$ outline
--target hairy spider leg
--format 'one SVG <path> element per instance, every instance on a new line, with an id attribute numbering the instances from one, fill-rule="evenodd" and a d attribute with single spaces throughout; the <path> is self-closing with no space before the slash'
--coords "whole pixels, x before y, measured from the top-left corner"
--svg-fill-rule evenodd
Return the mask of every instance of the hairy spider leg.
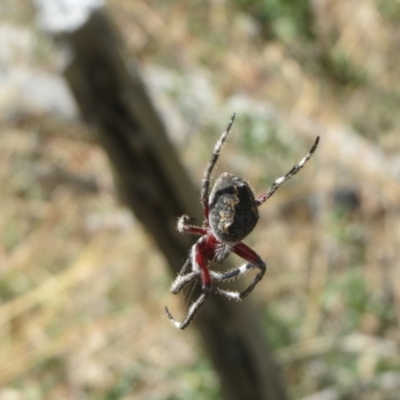
<path id="1" fill-rule="evenodd" d="M 300 171 L 305 165 L 311 157 L 315 151 L 318 145 L 320 137 L 318 136 L 315 142 L 307 155 L 297 164 L 286 174 L 276 180 L 271 186 L 269 190 L 266 194 L 263 194 L 256 199 L 257 206 L 259 206 L 272 196 L 281 185 L 292 177 Z"/>
<path id="2" fill-rule="evenodd" d="M 180 292 L 186 285 L 198 277 L 200 273 L 198 268 L 194 269 L 190 272 L 186 273 L 189 268 L 192 267 L 192 255 L 195 250 L 195 244 L 190 251 L 189 256 L 182 267 L 176 278 L 171 285 L 170 290 L 171 293 L 176 294 Z M 207 232 L 207 228 L 195 226 L 188 223 L 192 219 L 185 214 L 178 219 L 177 228 L 180 233 L 184 233 L 204 236 Z"/>
<path id="3" fill-rule="evenodd" d="M 200 275 L 202 286 L 202 294 L 191 306 L 183 322 L 180 323 L 173 318 L 167 307 L 164 307 L 168 317 L 175 326 L 180 329 L 186 328 L 194 318 L 213 290 L 211 286 L 211 278 L 221 281 L 228 280 L 241 275 L 257 267 L 260 271 L 254 278 L 248 288 L 241 292 L 228 291 L 218 288 L 213 289 L 218 293 L 223 295 L 231 299 L 241 300 L 248 295 L 262 278 L 266 271 L 266 265 L 256 252 L 242 242 L 240 242 L 232 246 L 231 251 L 248 262 L 237 269 L 224 273 L 220 273 L 209 270 L 207 266 L 207 256 L 204 255 L 208 253 L 206 248 L 207 244 L 206 238 L 202 238 L 193 246 L 191 255 L 185 263 L 180 273 L 171 286 L 171 292 L 175 294 L 179 293 L 186 285 L 195 279 Z M 196 265 L 192 272 L 183 275 L 191 264 L 193 259 Z"/>
<path id="4" fill-rule="evenodd" d="M 170 290 L 171 293 L 176 294 L 180 292 L 183 288 L 185 286 L 199 276 L 199 272 L 197 271 L 193 271 L 183 275 L 178 275 L 177 277 L 172 284 Z"/>
<path id="5" fill-rule="evenodd" d="M 202 293 L 196 301 L 191 305 L 185 318 L 182 322 L 179 322 L 174 319 L 166 306 L 165 308 L 166 314 L 175 327 L 181 329 L 185 329 L 190 323 L 196 315 L 199 310 L 208 298 L 212 291 L 210 273 L 207 264 L 207 255 L 208 251 L 207 246 L 207 241 L 205 237 L 203 237 L 192 247 L 192 254 L 193 272 L 188 274 L 190 278 L 186 278 L 184 283 L 178 284 L 178 291 L 186 284 L 196 276 L 200 274 L 202 285 Z"/>
<path id="6" fill-rule="evenodd" d="M 223 281 L 239 276 L 255 268 L 260 270 L 254 278 L 248 288 L 241 292 L 228 291 L 217 288 L 215 289 L 217 293 L 221 294 L 231 299 L 241 300 L 251 293 L 251 292 L 264 275 L 266 271 L 266 264 L 260 257 L 260 256 L 244 243 L 240 242 L 232 246 L 231 251 L 243 259 L 247 261 L 247 263 L 234 270 L 229 271 L 226 273 L 219 273 L 212 271 L 209 271 L 213 279 Z"/>
<path id="7" fill-rule="evenodd" d="M 211 174 L 214 167 L 219 157 L 223 143 L 224 143 L 230 131 L 232 125 L 234 121 L 236 113 L 234 113 L 231 118 L 231 119 L 226 128 L 217 142 L 215 146 L 210 160 L 205 171 L 202 183 L 201 196 L 201 202 L 204 212 L 204 216 L 208 222 L 209 210 L 209 187 Z"/>
<path id="8" fill-rule="evenodd" d="M 203 236 L 207 234 L 207 228 L 203 227 L 195 226 L 188 223 L 191 219 L 188 215 L 183 215 L 178 219 L 177 228 L 180 233 L 184 233 Z"/>
<path id="9" fill-rule="evenodd" d="M 171 285 L 170 290 L 171 293 L 176 294 L 180 292 L 183 288 L 185 286 L 193 280 L 197 278 L 200 274 L 199 269 L 192 269 L 192 272 L 186 273 L 189 267 L 192 267 L 192 255 L 195 250 L 195 244 L 190 251 L 189 256 L 180 271 L 178 275 Z"/>

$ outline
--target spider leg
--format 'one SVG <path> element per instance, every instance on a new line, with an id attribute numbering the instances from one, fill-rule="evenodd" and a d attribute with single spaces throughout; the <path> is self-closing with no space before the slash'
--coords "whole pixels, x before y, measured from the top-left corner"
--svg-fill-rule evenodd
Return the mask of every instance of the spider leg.
<path id="1" fill-rule="evenodd" d="M 277 179 L 271 186 L 269 190 L 266 194 L 263 194 L 256 199 L 257 206 L 259 206 L 272 196 L 279 187 L 302 169 L 311 157 L 315 151 L 318 145 L 320 137 L 318 135 L 313 145 L 308 154 L 285 175 Z"/>
<path id="2" fill-rule="evenodd" d="M 189 223 L 192 219 L 188 216 L 187 215 L 183 215 L 178 219 L 177 228 L 180 233 L 185 233 L 199 235 L 204 235 L 207 233 L 207 229 L 203 227 L 194 226 Z"/>
<path id="3" fill-rule="evenodd" d="M 178 276 L 172 284 L 170 290 L 171 293 L 176 294 L 180 292 L 183 288 L 185 286 L 192 281 L 197 278 L 199 274 L 196 270 L 185 275 L 178 275 Z"/>
<path id="4" fill-rule="evenodd" d="M 180 292 L 184 286 L 190 282 L 194 279 L 200 274 L 198 270 L 194 270 L 186 274 L 187 269 L 192 266 L 192 257 L 193 247 L 189 256 L 182 268 L 177 277 L 173 282 L 170 289 L 171 293 L 176 294 Z M 191 234 L 202 235 L 206 234 L 207 230 L 206 228 L 192 225 L 188 222 L 192 219 L 185 214 L 178 219 L 177 228 L 180 233 L 187 233 Z"/>
<path id="5" fill-rule="evenodd" d="M 180 292 L 183 288 L 185 286 L 193 280 L 197 278 L 199 275 L 199 271 L 194 271 L 194 270 L 188 273 L 186 273 L 187 270 L 192 264 L 191 256 L 189 256 L 178 275 L 171 285 L 170 290 L 171 293 L 176 294 Z"/>
<path id="6" fill-rule="evenodd" d="M 176 321 L 171 314 L 167 307 L 165 307 L 166 314 L 175 327 L 180 329 L 184 329 L 189 325 L 212 292 L 210 273 L 207 264 L 207 260 L 204 254 L 204 249 L 206 245 L 206 241 L 201 239 L 192 247 L 192 260 L 191 260 L 193 271 L 181 277 L 181 281 L 176 284 L 177 292 L 182 289 L 184 286 L 200 274 L 202 285 L 202 293 L 194 303 L 190 307 L 184 320 L 181 322 Z M 170 289 L 174 288 L 174 284 Z"/>
<path id="7" fill-rule="evenodd" d="M 225 296 L 231 299 L 241 300 L 247 296 L 254 288 L 264 275 L 266 271 L 266 265 L 262 259 L 249 247 L 243 243 L 241 241 L 232 247 L 232 251 L 239 256 L 248 262 L 238 268 L 223 274 L 217 273 L 213 271 L 210 272 L 212 277 L 217 280 L 227 280 L 241 275 L 255 268 L 260 270 L 254 278 L 250 285 L 244 291 L 240 292 L 228 291 L 218 288 L 215 289 L 216 292 Z"/>
<path id="8" fill-rule="evenodd" d="M 208 298 L 211 291 L 209 292 L 203 292 L 196 301 L 191 305 L 185 318 L 182 322 L 179 322 L 174 319 L 169 310 L 166 306 L 165 311 L 167 315 L 167 316 L 176 328 L 180 329 L 184 329 L 189 325 L 196 315 L 199 310 L 203 305 Z"/>
<path id="9" fill-rule="evenodd" d="M 209 189 L 210 177 L 213 169 L 219 157 L 222 146 L 228 135 L 235 118 L 235 114 L 233 114 L 230 121 L 227 126 L 225 130 L 222 134 L 220 138 L 215 145 L 213 153 L 205 171 L 202 184 L 201 195 L 201 203 L 203 207 L 205 217 L 208 222 L 209 208 L 208 201 L 209 193 Z"/>
<path id="10" fill-rule="evenodd" d="M 254 268 L 251 263 L 247 263 L 235 269 L 233 269 L 225 273 L 216 272 L 214 271 L 210 271 L 210 276 L 211 274 L 212 279 L 219 281 L 224 281 L 229 280 L 246 273 Z"/>

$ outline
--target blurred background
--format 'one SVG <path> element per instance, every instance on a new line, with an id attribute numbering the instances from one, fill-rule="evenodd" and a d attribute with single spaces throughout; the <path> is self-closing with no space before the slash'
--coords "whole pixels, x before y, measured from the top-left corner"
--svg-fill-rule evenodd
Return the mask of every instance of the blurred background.
<path id="1" fill-rule="evenodd" d="M 127 61 L 130 53 L 139 59 L 142 73 L 185 167 L 198 187 L 215 142 L 234 111 L 238 116 L 216 172 L 230 171 L 248 179 L 257 195 L 263 193 L 307 153 L 317 135 L 321 135 L 320 145 L 309 165 L 260 208 L 261 218 L 256 230 L 245 240 L 267 263 L 270 269 L 250 297 L 262 311 L 263 324 L 291 399 L 398 399 L 400 395 L 400 312 L 399 225 L 400 123 L 400 1 L 375 0 L 217 0 L 182 2 L 171 0 L 109 0 L 104 2 L 125 44 Z M 194 328 L 181 332 L 171 326 L 163 311 L 165 303 L 182 316 L 191 300 L 169 294 L 172 277 L 147 232 L 121 204 L 115 192 L 109 161 L 82 120 L 60 72 L 65 55 L 38 26 L 34 8 L 28 1 L 1 0 L 0 13 L 0 400 L 61 399 L 220 399 L 218 379 L 200 347 Z"/>

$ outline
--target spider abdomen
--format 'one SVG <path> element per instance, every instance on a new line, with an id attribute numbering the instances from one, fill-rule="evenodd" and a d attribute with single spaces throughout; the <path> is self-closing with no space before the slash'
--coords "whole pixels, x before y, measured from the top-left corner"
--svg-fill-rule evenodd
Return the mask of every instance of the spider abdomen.
<path id="1" fill-rule="evenodd" d="M 216 181 L 211 193 L 209 200 L 209 223 L 212 231 L 219 240 L 227 242 L 236 242 L 240 241 L 244 238 L 254 229 L 259 217 L 257 204 L 252 190 L 249 185 L 243 178 L 227 173 L 223 173 Z"/>

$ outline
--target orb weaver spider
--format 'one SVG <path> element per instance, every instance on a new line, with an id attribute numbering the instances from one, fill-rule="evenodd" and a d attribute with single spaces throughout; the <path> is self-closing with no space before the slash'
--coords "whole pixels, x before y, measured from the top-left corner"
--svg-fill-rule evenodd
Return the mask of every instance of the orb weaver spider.
<path id="1" fill-rule="evenodd" d="M 185 214 L 178 219 L 177 228 L 180 233 L 186 233 L 201 236 L 192 247 L 188 257 L 177 277 L 172 284 L 170 290 L 172 294 L 177 294 L 188 284 L 194 280 L 200 278 L 202 286 L 201 294 L 195 302 L 190 306 L 186 316 L 182 322 L 175 321 L 169 310 L 165 307 L 166 314 L 175 327 L 183 330 L 189 325 L 213 291 L 232 299 L 241 300 L 251 293 L 254 288 L 263 277 L 266 270 L 266 264 L 255 251 L 241 241 L 254 229 L 259 218 L 258 207 L 271 197 L 281 185 L 297 173 L 303 168 L 317 148 L 320 139 L 318 135 L 308 154 L 286 174 L 275 180 L 268 191 L 256 198 L 247 181 L 242 178 L 232 174 L 224 173 L 217 179 L 209 196 L 210 177 L 214 167 L 220 155 L 221 149 L 229 133 L 235 118 L 235 113 L 216 144 L 210 160 L 205 171 L 202 183 L 201 199 L 205 220 L 202 227 L 190 224 L 191 219 Z M 212 281 L 225 281 L 244 274 L 254 269 L 259 270 L 248 287 L 242 292 L 224 290 L 218 287 L 212 287 Z M 247 262 L 236 269 L 223 273 L 213 271 L 208 267 L 213 263 L 222 263 L 232 252 Z"/>

